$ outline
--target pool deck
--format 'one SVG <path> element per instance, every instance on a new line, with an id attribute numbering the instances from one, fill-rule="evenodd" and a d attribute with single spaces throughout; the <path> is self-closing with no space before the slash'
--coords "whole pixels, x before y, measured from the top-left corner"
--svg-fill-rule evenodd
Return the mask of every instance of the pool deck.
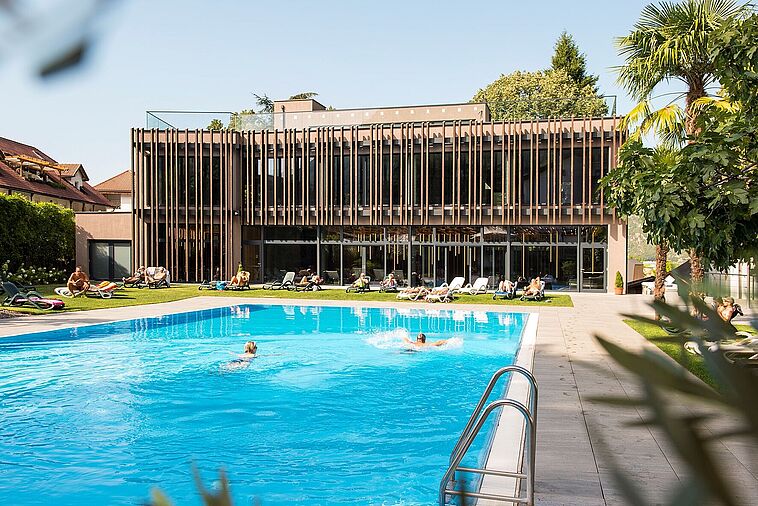
<path id="1" fill-rule="evenodd" d="M 592 396 L 634 396 L 639 387 L 634 378 L 613 361 L 592 338 L 597 333 L 630 349 L 657 349 L 623 323 L 621 313 L 651 314 L 647 296 L 618 296 L 602 294 L 572 294 L 574 308 L 455 304 L 444 309 L 484 311 L 529 312 L 539 313 L 534 368 L 540 391 L 537 440 L 536 503 L 542 505 L 622 505 L 627 503 L 612 476 L 608 453 L 612 454 L 627 476 L 643 488 L 649 504 L 661 504 L 668 498 L 673 484 L 685 478 L 683 465 L 658 431 L 644 427 L 628 427 L 628 422 L 642 419 L 643 413 L 634 409 L 620 409 L 591 401 Z M 394 303 L 241 298 L 231 297 L 198 297 L 169 303 L 17 318 L 0 321 L 0 337 L 17 334 L 53 330 L 62 328 L 205 309 L 233 304 L 293 304 L 334 306 L 397 307 Z M 740 503 L 749 504 L 758 494 L 758 447 L 748 441 L 735 438 L 715 441 L 712 447 L 738 495 Z M 705 426 L 710 430 L 729 428 L 731 422 L 727 416 L 716 413 Z M 431 306 L 420 302 L 419 308 Z"/>

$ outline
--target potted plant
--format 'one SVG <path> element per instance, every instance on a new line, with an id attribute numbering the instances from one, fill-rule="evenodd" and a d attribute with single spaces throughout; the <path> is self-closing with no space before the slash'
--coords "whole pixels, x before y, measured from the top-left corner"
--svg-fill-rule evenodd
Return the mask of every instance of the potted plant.
<path id="1" fill-rule="evenodd" d="M 623 285 L 623 278 L 620 272 L 618 271 L 616 272 L 615 285 L 615 294 L 618 295 L 622 295 L 624 290 Z"/>

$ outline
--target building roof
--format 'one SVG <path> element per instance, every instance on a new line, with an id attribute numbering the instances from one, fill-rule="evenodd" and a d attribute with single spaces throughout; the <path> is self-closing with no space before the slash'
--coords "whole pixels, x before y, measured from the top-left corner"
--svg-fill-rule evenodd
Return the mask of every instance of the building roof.
<path id="1" fill-rule="evenodd" d="M 98 191 L 104 194 L 130 194 L 132 191 L 132 174 L 131 170 L 126 170 L 94 186 L 94 188 Z"/>
<path id="2" fill-rule="evenodd" d="M 69 177 L 73 177 L 79 170 L 82 174 L 82 178 L 85 182 L 89 180 L 87 173 L 84 169 L 82 164 L 59 164 L 57 165 L 65 170 L 60 170 L 61 176 L 68 178 Z"/>
<path id="3" fill-rule="evenodd" d="M 81 164 L 68 164 L 60 165 L 54 159 L 35 147 L 8 139 L 0 137 L 0 187 L 27 193 L 43 195 L 60 199 L 104 206 L 114 207 L 110 201 L 86 182 L 78 189 L 66 179 L 71 177 L 81 168 Z M 34 179 L 22 177 L 15 166 L 20 162 L 12 162 L 6 159 L 18 155 L 34 159 L 40 163 L 47 162 L 48 166 L 44 164 L 36 166 L 35 170 L 39 177 Z M 83 179 L 87 180 L 85 172 Z M 29 165 L 34 166 L 30 161 Z"/>

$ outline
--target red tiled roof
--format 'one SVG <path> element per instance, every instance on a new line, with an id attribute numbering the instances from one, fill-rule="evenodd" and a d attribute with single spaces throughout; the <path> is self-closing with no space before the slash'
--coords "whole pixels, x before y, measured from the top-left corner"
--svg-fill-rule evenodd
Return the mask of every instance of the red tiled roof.
<path id="1" fill-rule="evenodd" d="M 8 139 L 0 137 L 0 151 L 8 152 L 38 158 L 50 162 L 55 163 L 57 162 L 43 152 L 32 146 Z"/>
<path id="2" fill-rule="evenodd" d="M 55 169 L 49 168 L 44 169 L 45 174 L 49 176 L 52 184 L 24 179 L 10 166 L 0 160 L 0 187 L 7 188 L 27 193 L 39 194 L 60 199 L 104 206 L 113 207 L 112 203 L 105 197 L 86 182 L 78 189 L 65 179 L 61 172 Z M 0 151 L 11 154 L 25 155 L 56 164 L 56 161 L 41 151 L 31 146 L 0 137 Z M 75 164 L 66 164 L 70 167 Z"/>
<path id="3" fill-rule="evenodd" d="M 95 189 L 104 194 L 130 194 L 132 191 L 132 174 L 131 170 L 127 170 L 110 178 L 94 186 Z"/>

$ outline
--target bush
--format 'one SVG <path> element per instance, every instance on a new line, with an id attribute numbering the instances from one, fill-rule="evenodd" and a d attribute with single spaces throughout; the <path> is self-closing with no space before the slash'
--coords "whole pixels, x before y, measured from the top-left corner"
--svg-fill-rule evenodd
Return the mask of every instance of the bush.
<path id="1" fill-rule="evenodd" d="M 616 272 L 615 283 L 615 287 L 618 288 L 623 288 L 623 278 L 620 272 L 618 271 Z"/>
<path id="2" fill-rule="evenodd" d="M 52 203 L 34 203 L 20 196 L 0 194 L 0 252 L 9 266 L 5 269 L 18 273 L 24 265 L 37 266 L 48 269 L 56 269 L 70 270 L 74 261 L 75 253 L 75 223 L 73 211 Z"/>
<path id="3" fill-rule="evenodd" d="M 9 261 L 5 261 L 0 267 L 0 280 L 5 281 L 10 281 L 14 283 L 30 285 L 64 283 L 67 278 L 66 271 L 61 269 L 38 267 L 26 267 L 22 263 L 19 269 L 14 272 L 9 271 Z"/>

